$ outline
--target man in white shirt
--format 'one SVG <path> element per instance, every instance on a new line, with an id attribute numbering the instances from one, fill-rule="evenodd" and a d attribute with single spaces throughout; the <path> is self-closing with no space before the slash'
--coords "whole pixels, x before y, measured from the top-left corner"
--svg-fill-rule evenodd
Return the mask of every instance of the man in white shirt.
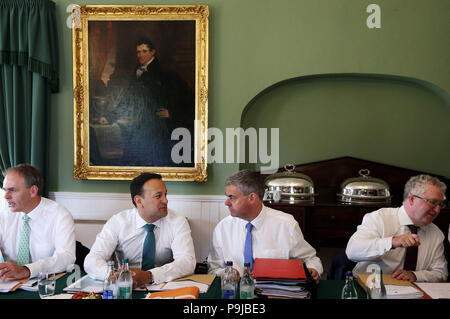
<path id="1" fill-rule="evenodd" d="M 54 273 L 66 271 L 67 267 L 73 264 L 76 258 L 75 249 L 75 231 L 73 219 L 69 211 L 57 203 L 42 196 L 43 184 L 43 179 L 38 169 L 30 165 L 21 164 L 6 170 L 3 185 L 4 195 L 9 207 L 0 212 L 0 246 L 5 262 L 0 263 L 0 280 L 16 280 L 38 276 L 39 272 Z"/>
<path id="2" fill-rule="evenodd" d="M 262 200 L 264 193 L 264 184 L 259 173 L 247 170 L 243 170 L 236 173 L 226 180 L 226 194 L 227 198 L 225 205 L 229 207 L 230 214 L 219 222 L 214 231 L 208 260 L 209 272 L 220 275 L 224 268 L 227 261 L 233 261 L 233 267 L 237 269 L 242 276 L 245 261 L 252 262 L 257 258 L 303 259 L 314 280 L 318 281 L 323 270 L 323 266 L 314 249 L 304 238 L 298 223 L 292 215 L 264 206 Z"/>
<path id="3" fill-rule="evenodd" d="M 196 262 L 193 242 L 189 225 L 186 218 L 167 209 L 167 192 L 165 184 L 159 174 L 144 173 L 132 180 L 130 190 L 132 201 L 136 208 L 122 211 L 110 218 L 96 238 L 95 242 L 85 260 L 84 267 L 89 276 L 103 281 L 108 269 L 107 262 L 115 252 L 119 259 L 128 258 L 130 269 L 133 274 L 133 286 L 137 287 L 150 283 L 162 283 L 194 273 Z M 147 246 L 149 236 L 154 236 L 152 249 Z M 151 262 L 146 261 L 151 254 Z M 153 231 L 148 230 L 151 224 Z"/>
<path id="4" fill-rule="evenodd" d="M 356 274 L 368 272 L 367 267 L 372 264 L 379 264 L 384 274 L 392 274 L 393 278 L 412 282 L 417 281 L 445 281 L 448 275 L 447 264 L 444 254 L 443 241 L 445 237 L 441 230 L 432 222 L 439 214 L 444 205 L 446 185 L 434 177 L 426 175 L 419 175 L 410 178 L 404 188 L 403 205 L 399 208 L 383 208 L 365 215 L 362 222 L 347 244 L 346 253 L 349 259 L 358 262 L 353 271 Z M 413 258 L 413 263 L 406 262 L 407 250 L 414 251 L 416 248 L 416 254 Z M 415 226 L 420 228 L 415 230 Z"/>

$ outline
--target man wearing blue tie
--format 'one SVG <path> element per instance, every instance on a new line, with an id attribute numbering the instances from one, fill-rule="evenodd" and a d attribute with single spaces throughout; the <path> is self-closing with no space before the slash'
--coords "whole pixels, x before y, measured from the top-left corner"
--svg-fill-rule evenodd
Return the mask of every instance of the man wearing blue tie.
<path id="1" fill-rule="evenodd" d="M 244 170 L 236 173 L 226 180 L 226 194 L 227 198 L 225 205 L 229 208 L 230 214 L 219 222 L 214 230 L 212 242 L 208 259 L 209 272 L 219 275 L 225 267 L 226 261 L 233 261 L 233 265 L 242 275 L 244 262 L 250 262 L 252 268 L 255 258 L 302 259 L 317 283 L 323 270 L 322 263 L 316 255 L 316 251 L 304 238 L 298 223 L 292 215 L 264 206 L 262 200 L 264 193 L 264 185 L 260 173 Z"/>
<path id="2" fill-rule="evenodd" d="M 194 273 L 196 261 L 190 227 L 185 217 L 177 214 L 166 207 L 168 203 L 166 186 L 159 174 L 143 173 L 131 181 L 130 188 L 131 198 L 135 208 L 122 211 L 110 218 L 96 238 L 95 242 L 85 260 L 84 267 L 89 276 L 96 279 L 103 280 L 108 270 L 107 261 L 111 259 L 114 252 L 120 260 L 127 257 L 133 277 L 133 286 L 137 287 L 150 283 L 162 283 Z"/>

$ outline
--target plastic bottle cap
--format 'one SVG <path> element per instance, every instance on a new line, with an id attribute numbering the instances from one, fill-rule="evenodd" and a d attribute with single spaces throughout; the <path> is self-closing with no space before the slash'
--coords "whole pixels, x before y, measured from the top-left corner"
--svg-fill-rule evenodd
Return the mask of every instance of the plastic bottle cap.
<path id="1" fill-rule="evenodd" d="M 232 266 L 233 264 L 233 262 L 231 261 L 227 261 L 226 264 L 228 266 Z"/>

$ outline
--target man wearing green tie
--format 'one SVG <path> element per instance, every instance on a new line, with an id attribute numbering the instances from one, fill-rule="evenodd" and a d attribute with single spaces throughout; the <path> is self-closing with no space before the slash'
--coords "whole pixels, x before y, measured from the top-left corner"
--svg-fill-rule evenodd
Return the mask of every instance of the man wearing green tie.
<path id="1" fill-rule="evenodd" d="M 38 169 L 28 164 L 19 164 L 21 165 L 7 169 L 4 175 L 3 189 L 5 193 L 4 197 L 8 204 L 8 208 L 0 212 L 0 247 L 5 261 L 0 263 L 0 280 L 16 280 L 35 277 L 41 272 L 62 272 L 75 262 L 75 231 L 73 219 L 69 211 L 57 203 L 42 196 L 43 184 L 43 179 Z"/>
<path id="2" fill-rule="evenodd" d="M 97 237 L 84 263 L 84 267 L 89 276 L 95 279 L 103 280 L 108 270 L 107 262 L 114 254 L 118 260 L 128 259 L 133 278 L 133 287 L 139 287 L 146 284 L 166 282 L 194 273 L 196 262 L 194 247 L 191 235 L 191 230 L 186 218 L 168 208 L 167 190 L 161 175 L 152 173 L 143 173 L 133 179 L 130 185 L 130 194 L 134 208 L 124 210 L 113 215 L 106 223 Z"/>

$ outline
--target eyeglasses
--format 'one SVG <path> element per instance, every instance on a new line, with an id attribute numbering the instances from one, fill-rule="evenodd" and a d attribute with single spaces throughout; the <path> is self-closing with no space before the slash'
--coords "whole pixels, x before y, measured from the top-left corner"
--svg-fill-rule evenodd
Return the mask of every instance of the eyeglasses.
<path id="1" fill-rule="evenodd" d="M 442 209 L 446 207 L 446 205 L 445 201 L 440 202 L 438 201 L 426 199 L 420 196 L 416 195 L 411 195 L 418 198 L 428 203 L 429 204 L 434 208 L 438 206 Z"/>

